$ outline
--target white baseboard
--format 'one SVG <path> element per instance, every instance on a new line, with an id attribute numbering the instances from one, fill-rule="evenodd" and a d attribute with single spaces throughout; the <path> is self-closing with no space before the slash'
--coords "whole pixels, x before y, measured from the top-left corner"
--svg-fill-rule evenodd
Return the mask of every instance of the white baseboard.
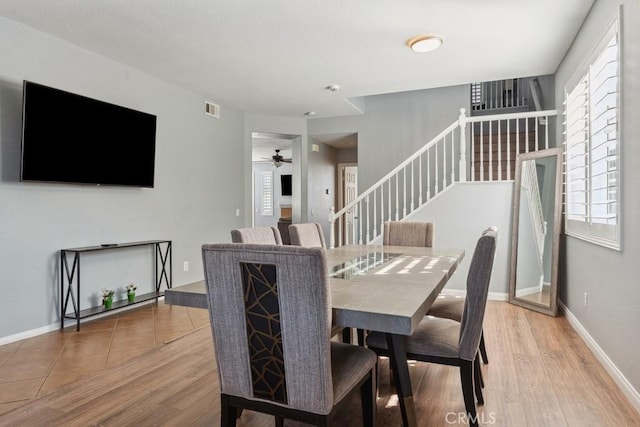
<path id="1" fill-rule="evenodd" d="M 0 345 L 10 344 L 11 343 L 40 335 L 50 332 L 54 331 L 60 328 L 60 323 L 56 322 L 55 324 L 51 324 L 46 326 L 22 332 L 16 334 L 3 337 L 0 338 Z"/>
<path id="2" fill-rule="evenodd" d="M 51 332 L 59 330 L 60 326 L 60 321 L 56 322 L 56 323 L 11 335 L 3 337 L 0 337 L 0 346 L 3 345 L 8 344 Z M 123 307 L 118 309 L 118 312 L 123 312 L 144 306 L 155 302 L 155 300 L 149 300 L 135 305 Z M 81 324 L 85 322 L 95 320 L 115 314 L 115 312 L 110 311 L 102 314 L 93 316 L 89 318 L 81 319 Z M 65 323 L 65 327 L 69 327 L 75 323 L 73 319 L 68 319 Z M 158 301 L 164 300 L 164 297 L 159 297 Z"/>
<path id="3" fill-rule="evenodd" d="M 610 374 L 614 381 L 640 414 L 640 394 L 626 378 L 613 362 L 582 325 L 569 309 L 560 301 L 559 306 L 564 313 L 568 321 L 577 333 L 591 350 L 609 374 Z"/>

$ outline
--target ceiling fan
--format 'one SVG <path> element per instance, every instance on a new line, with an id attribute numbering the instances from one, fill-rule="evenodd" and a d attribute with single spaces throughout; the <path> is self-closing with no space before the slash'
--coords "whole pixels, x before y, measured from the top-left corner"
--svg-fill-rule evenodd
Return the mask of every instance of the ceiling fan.
<path id="1" fill-rule="evenodd" d="M 270 160 L 272 161 L 272 163 L 276 168 L 281 166 L 283 162 L 284 163 L 291 163 L 293 159 L 289 158 L 285 158 L 279 154 L 281 150 L 279 149 L 275 149 L 275 155 L 272 156 Z M 264 158 L 267 159 L 269 158 Z"/>

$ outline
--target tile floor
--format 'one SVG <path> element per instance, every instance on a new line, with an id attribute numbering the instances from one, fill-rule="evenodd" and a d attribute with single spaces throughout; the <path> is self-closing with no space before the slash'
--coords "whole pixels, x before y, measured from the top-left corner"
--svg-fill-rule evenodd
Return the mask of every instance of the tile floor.
<path id="1" fill-rule="evenodd" d="M 202 309 L 170 306 L 161 301 L 126 311 L 116 312 L 111 316 L 88 322 L 82 324 L 79 332 L 75 331 L 75 326 L 70 326 L 61 331 L 52 332 L 17 342 L 0 346 L 0 415 L 35 399 L 45 395 L 71 382 L 119 364 L 130 358 L 141 354 L 157 346 L 167 343 L 209 323 L 208 310 Z"/>

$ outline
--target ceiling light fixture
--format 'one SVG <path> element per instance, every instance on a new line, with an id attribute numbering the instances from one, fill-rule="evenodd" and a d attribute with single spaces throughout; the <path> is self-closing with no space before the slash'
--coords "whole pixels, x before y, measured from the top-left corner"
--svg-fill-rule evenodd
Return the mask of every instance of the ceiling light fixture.
<path id="1" fill-rule="evenodd" d="M 429 52 L 434 50 L 441 46 L 444 40 L 443 36 L 435 35 L 421 35 L 412 38 L 407 41 L 407 45 L 415 52 L 422 53 Z"/>

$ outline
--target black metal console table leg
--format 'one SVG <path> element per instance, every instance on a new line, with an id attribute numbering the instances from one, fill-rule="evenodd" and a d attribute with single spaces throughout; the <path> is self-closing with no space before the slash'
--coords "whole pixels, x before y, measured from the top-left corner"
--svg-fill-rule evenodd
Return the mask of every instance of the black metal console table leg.
<path id="1" fill-rule="evenodd" d="M 61 329 L 64 329 L 64 323 L 68 306 L 69 300 L 71 300 L 76 320 L 76 328 L 78 332 L 80 328 L 79 306 L 80 296 L 80 258 L 78 253 L 74 251 L 73 263 L 71 269 L 69 269 L 67 255 L 67 251 L 61 251 L 60 256 L 60 273 L 61 293 L 60 298 L 61 306 L 61 310 L 60 314 L 61 318 Z M 74 296 L 73 287 L 74 277 L 75 275 L 76 287 L 76 293 Z"/>
<path id="2" fill-rule="evenodd" d="M 161 286 L 164 278 L 167 290 L 172 288 L 172 252 L 171 241 L 165 243 L 167 245 L 164 251 L 162 250 L 161 243 L 156 243 L 155 271 L 156 277 L 156 292 L 160 292 Z M 160 274 L 158 274 L 158 266 L 160 266 Z M 167 273 L 167 262 L 168 266 L 169 273 Z"/>

